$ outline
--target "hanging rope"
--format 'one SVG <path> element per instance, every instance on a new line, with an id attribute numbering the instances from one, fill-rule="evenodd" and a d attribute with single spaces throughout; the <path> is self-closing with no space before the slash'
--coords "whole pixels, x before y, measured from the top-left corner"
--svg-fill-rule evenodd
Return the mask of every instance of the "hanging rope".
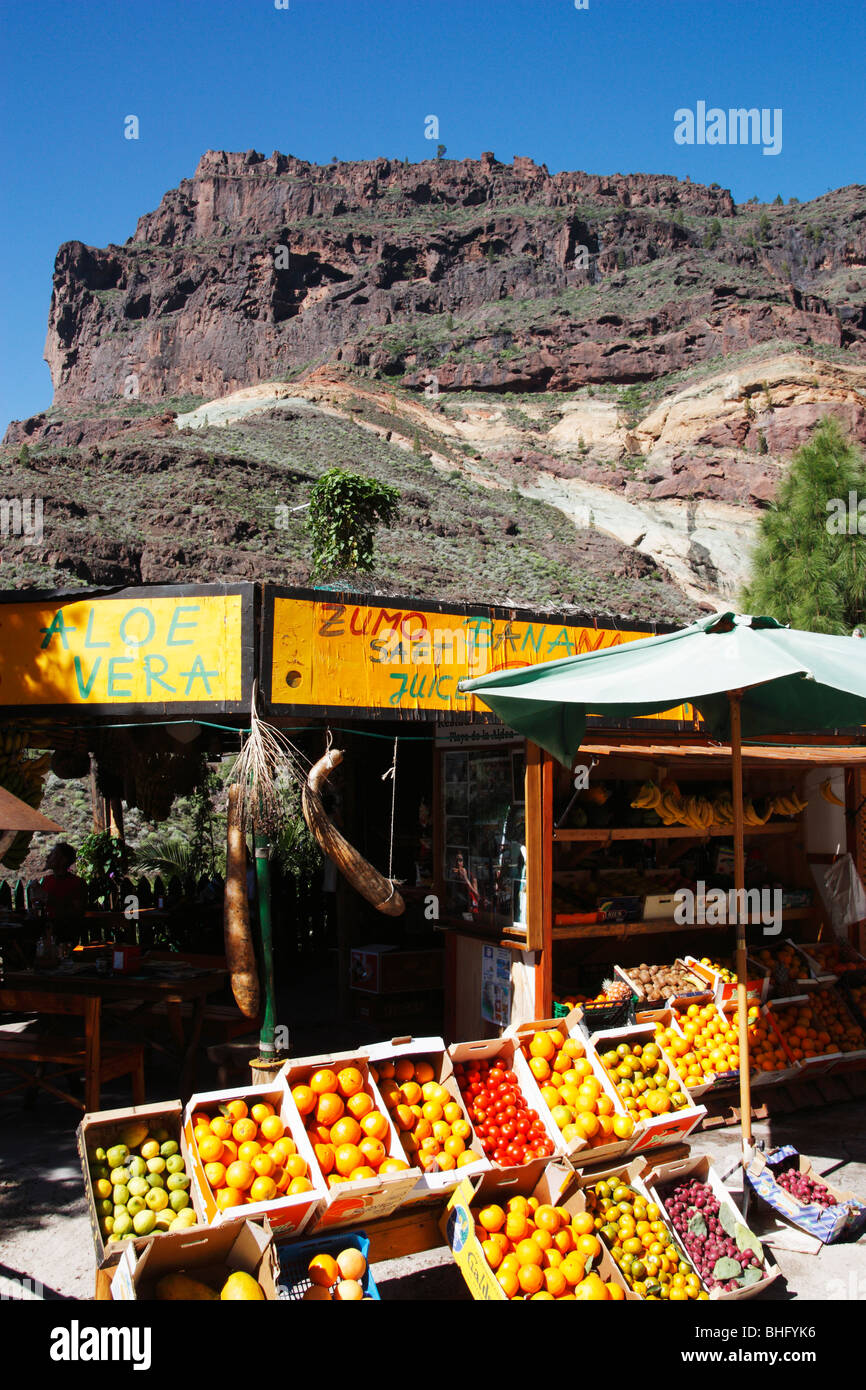
<path id="1" fill-rule="evenodd" d="M 393 887 L 393 857 L 396 787 L 396 774 L 398 738 L 395 737 L 391 767 L 382 774 L 381 780 L 385 781 L 390 777 L 392 784 L 392 791 L 390 837 L 389 850 L 388 877 Z"/>

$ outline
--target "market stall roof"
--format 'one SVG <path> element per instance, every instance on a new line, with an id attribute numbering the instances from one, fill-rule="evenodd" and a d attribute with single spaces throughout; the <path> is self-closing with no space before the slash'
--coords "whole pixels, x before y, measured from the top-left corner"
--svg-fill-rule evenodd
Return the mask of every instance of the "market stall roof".
<path id="1" fill-rule="evenodd" d="M 628 717 L 659 713 L 686 700 L 699 708 L 709 736 L 722 739 L 730 736 L 729 692 L 741 691 L 743 739 L 783 733 L 848 728 L 866 723 L 866 643 L 855 638 L 812 633 L 783 627 L 772 618 L 725 614 L 706 617 L 686 629 L 532 667 L 495 673 L 461 682 L 460 690 L 479 696 L 502 720 L 569 766 L 584 739 L 588 714 Z"/>
<path id="2" fill-rule="evenodd" d="M 764 745 L 744 744 L 742 748 L 742 759 L 750 765 L 788 763 L 798 763 L 816 766 L 866 766 L 866 746 L 789 744 Z M 581 745 L 581 753 L 588 755 L 624 756 L 650 760 L 674 758 L 681 759 L 719 761 L 731 760 L 732 752 L 730 744 L 652 743 L 630 743 L 626 745 L 612 740 Z"/>
<path id="3" fill-rule="evenodd" d="M 62 832 L 63 828 L 0 786 L 0 833 L 7 831 L 48 832 Z"/>

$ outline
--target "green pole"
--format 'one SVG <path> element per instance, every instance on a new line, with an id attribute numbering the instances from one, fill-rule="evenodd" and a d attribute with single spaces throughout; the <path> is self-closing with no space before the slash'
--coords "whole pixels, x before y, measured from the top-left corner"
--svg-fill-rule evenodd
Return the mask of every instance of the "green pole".
<path id="1" fill-rule="evenodd" d="M 254 836 L 256 871 L 264 980 L 264 993 L 265 1003 L 260 1038 L 260 1053 L 263 1059 L 273 1058 L 275 1054 L 275 999 L 272 940 L 270 874 L 269 865 L 269 841 L 267 835 L 257 832 Z"/>

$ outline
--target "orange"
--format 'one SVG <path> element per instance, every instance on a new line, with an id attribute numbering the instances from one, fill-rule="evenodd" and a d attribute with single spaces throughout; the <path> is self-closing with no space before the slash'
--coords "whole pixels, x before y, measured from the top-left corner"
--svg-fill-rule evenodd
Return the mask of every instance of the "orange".
<path id="1" fill-rule="evenodd" d="M 551 1267 L 544 1270 L 543 1274 L 544 1282 L 547 1292 L 556 1298 L 565 1293 L 568 1287 L 568 1281 L 559 1267 Z"/>
<path id="2" fill-rule="evenodd" d="M 398 1105 L 393 1112 L 393 1117 L 399 1129 L 404 1130 L 413 1130 L 416 1118 L 408 1105 Z"/>
<path id="3" fill-rule="evenodd" d="M 401 1094 L 405 1103 L 409 1105 L 416 1105 L 420 1103 L 422 1099 L 422 1089 L 415 1081 L 406 1081 L 400 1088 Z"/>
<path id="4" fill-rule="evenodd" d="M 530 1056 L 541 1058 L 546 1061 L 550 1062 L 556 1054 L 557 1049 L 549 1034 L 544 1032 L 540 1032 L 535 1034 L 530 1043 L 529 1048 Z"/>
<path id="5" fill-rule="evenodd" d="M 307 1176 L 307 1163 L 301 1155 L 296 1154 L 287 1157 L 283 1166 L 285 1172 L 289 1173 L 292 1178 L 299 1177 Z"/>
<path id="6" fill-rule="evenodd" d="M 634 1120 L 631 1115 L 613 1115 L 613 1131 L 617 1138 L 624 1139 L 631 1137 L 634 1132 L 635 1124 Z"/>
<path id="7" fill-rule="evenodd" d="M 422 1059 L 415 1062 L 415 1078 L 421 1085 L 434 1080 L 435 1073 L 433 1068 L 429 1061 Z"/>
<path id="8" fill-rule="evenodd" d="M 535 1213 L 535 1224 L 539 1229 L 555 1234 L 559 1229 L 562 1223 L 560 1215 L 552 1205 L 542 1204 Z"/>
<path id="9" fill-rule="evenodd" d="M 408 1170 L 409 1164 L 404 1160 L 388 1158 L 381 1164 L 379 1171 L 380 1176 L 387 1173 L 402 1172 Z"/>
<path id="10" fill-rule="evenodd" d="M 446 1152 L 456 1158 L 462 1154 L 466 1147 L 464 1140 L 458 1136 L 452 1134 L 444 1140 L 444 1148 Z"/>
<path id="11" fill-rule="evenodd" d="M 626 1296 L 624 1291 L 621 1286 L 611 1281 L 606 1284 L 610 1301 L 624 1301 Z"/>
<path id="12" fill-rule="evenodd" d="M 337 1074 L 337 1089 L 343 1098 L 348 1098 L 364 1089 L 364 1078 L 362 1072 L 356 1067 L 348 1066 L 341 1069 Z"/>
<path id="13" fill-rule="evenodd" d="M 303 1115 L 309 1114 L 315 1109 L 316 1103 L 316 1094 L 310 1086 L 302 1085 L 297 1085 L 292 1090 L 292 1097 L 299 1112 Z"/>
<path id="14" fill-rule="evenodd" d="M 350 1182 L 359 1181 L 367 1181 L 375 1178 L 376 1174 L 374 1169 L 368 1165 L 362 1164 L 352 1170 L 348 1176 Z"/>
<path id="15" fill-rule="evenodd" d="M 394 1070 L 394 1077 L 398 1083 L 402 1083 L 414 1079 L 415 1075 L 415 1067 L 413 1062 L 407 1058 L 402 1058 L 395 1063 Z"/>
<path id="16" fill-rule="evenodd" d="M 585 1260 L 580 1254 L 573 1252 L 566 1256 L 560 1268 L 567 1282 L 571 1287 L 575 1287 L 583 1280 L 585 1272 Z"/>
<path id="17" fill-rule="evenodd" d="M 530 1070 L 537 1082 L 544 1082 L 551 1076 L 551 1069 L 548 1061 L 541 1057 L 532 1056 L 529 1061 Z"/>
<path id="18" fill-rule="evenodd" d="M 480 1224 L 489 1232 L 499 1232 L 506 1223 L 506 1213 L 500 1206 L 493 1204 L 482 1209 L 479 1213 L 478 1219 Z"/>
<path id="19" fill-rule="evenodd" d="M 572 1229 L 575 1235 L 580 1236 L 590 1234 L 594 1231 L 594 1220 L 591 1212 L 578 1212 L 573 1215 L 571 1221 Z"/>
<path id="20" fill-rule="evenodd" d="M 219 1189 L 225 1185 L 226 1173 L 226 1168 L 221 1162 L 211 1162 L 206 1164 L 204 1169 L 206 1178 L 212 1190 Z"/>
<path id="21" fill-rule="evenodd" d="M 362 1118 L 373 1110 L 373 1101 L 369 1094 L 364 1091 L 358 1091 L 348 1098 L 346 1103 L 346 1107 L 349 1113 L 356 1119 L 360 1121 Z"/>
<path id="22" fill-rule="evenodd" d="M 367 1164 L 374 1169 L 378 1169 L 387 1156 L 387 1152 L 381 1141 L 369 1138 L 363 1138 L 358 1146 Z"/>
<path id="23" fill-rule="evenodd" d="M 481 1246 L 490 1268 L 495 1271 L 501 1263 L 503 1256 L 502 1250 L 498 1243 L 490 1239 L 482 1239 Z"/>
<path id="24" fill-rule="evenodd" d="M 384 1140 L 389 1133 L 389 1126 L 386 1117 L 378 1111 L 373 1110 L 362 1117 L 360 1122 L 361 1128 L 367 1137 Z"/>
<path id="25" fill-rule="evenodd" d="M 278 1193 L 285 1193 L 292 1179 L 290 1174 L 286 1173 L 282 1167 L 276 1167 L 272 1175 L 274 1181 L 277 1187 Z"/>
<path id="26" fill-rule="evenodd" d="M 389 1079 L 394 1077 L 395 1073 L 395 1065 L 393 1061 L 385 1061 L 378 1063 L 377 1068 L 378 1075 L 376 1079 Z"/>
<path id="27" fill-rule="evenodd" d="M 608 1301 L 610 1297 L 607 1287 L 598 1274 L 592 1272 L 575 1288 L 575 1297 L 581 1300 L 596 1301 Z"/>
<path id="28" fill-rule="evenodd" d="M 457 1167 L 459 1168 L 478 1161 L 482 1156 L 471 1149 L 465 1149 L 457 1158 Z"/>
<path id="29" fill-rule="evenodd" d="M 249 1197 L 252 1202 L 266 1202 L 271 1201 L 277 1196 L 277 1186 L 271 1176 L 256 1176 L 249 1190 Z"/>
<path id="30" fill-rule="evenodd" d="M 266 1141 L 274 1142 L 280 1139 L 283 1135 L 285 1130 L 285 1126 L 279 1115 L 272 1114 L 265 1117 L 260 1123 L 261 1134 Z"/>
<path id="31" fill-rule="evenodd" d="M 509 1271 L 503 1271 L 501 1267 L 495 1276 L 509 1299 L 515 1298 L 520 1290 L 520 1285 L 517 1276 Z"/>
<path id="32" fill-rule="evenodd" d="M 237 1155 L 238 1159 L 251 1164 L 255 1157 L 261 1154 L 261 1145 L 256 1141 L 252 1141 L 248 1140 L 240 1144 Z"/>
<path id="33" fill-rule="evenodd" d="M 359 1123 L 353 1117 L 344 1115 L 332 1126 L 330 1140 L 333 1145 L 338 1146 L 342 1144 L 358 1144 L 363 1136 L 363 1131 Z"/>
<path id="34" fill-rule="evenodd" d="M 315 1115 L 318 1123 L 327 1127 L 333 1126 L 344 1115 L 345 1105 L 343 1099 L 334 1092 L 324 1092 L 319 1094 Z"/>
<path id="35" fill-rule="evenodd" d="M 322 1173 L 326 1176 L 333 1171 L 335 1162 L 335 1150 L 331 1144 L 317 1144 L 314 1145 L 314 1153 Z"/>
<path id="36" fill-rule="evenodd" d="M 518 1281 L 521 1289 L 524 1293 L 535 1294 L 545 1287 L 545 1276 L 540 1267 L 533 1264 L 523 1264 L 520 1269 L 518 1275 Z"/>
<path id="37" fill-rule="evenodd" d="M 451 1154 L 444 1151 L 436 1155 L 436 1163 L 440 1171 L 447 1171 L 454 1170 L 457 1166 L 457 1159 Z"/>
<path id="38" fill-rule="evenodd" d="M 291 1196 L 302 1194 L 313 1190 L 313 1185 L 307 1177 L 301 1176 L 292 1179 L 288 1187 L 286 1195 Z"/>
<path id="39" fill-rule="evenodd" d="M 211 1125 L 211 1117 L 204 1112 L 194 1112 L 191 1122 L 194 1129 L 201 1127 L 209 1130 Z"/>
<path id="40" fill-rule="evenodd" d="M 202 1159 L 206 1164 L 218 1162 L 223 1156 L 224 1148 L 223 1141 L 212 1134 L 201 1139 L 198 1145 L 199 1153 Z"/>
<path id="41" fill-rule="evenodd" d="M 228 1139 L 232 1137 L 232 1122 L 226 1117 L 220 1115 L 213 1118 L 210 1125 L 211 1133 L 224 1140 Z"/>
<path id="42" fill-rule="evenodd" d="M 527 1237 L 530 1233 L 529 1223 L 524 1213 L 518 1210 L 510 1211 L 506 1217 L 505 1234 L 509 1240 L 516 1243 Z"/>
<path id="43" fill-rule="evenodd" d="M 519 1241 L 515 1248 L 515 1253 L 521 1266 L 527 1264 L 542 1266 L 544 1252 L 536 1241 L 530 1237 Z"/>
<path id="44" fill-rule="evenodd" d="M 586 1234 L 578 1237 L 576 1244 L 577 1252 L 583 1256 L 595 1258 L 601 1253 L 601 1243 L 595 1235 L 590 1234 Z"/>
<path id="45" fill-rule="evenodd" d="M 351 1143 L 347 1143 L 335 1148 L 335 1165 L 338 1175 L 349 1176 L 353 1170 L 362 1165 L 363 1157 L 359 1148 Z"/>
<path id="46" fill-rule="evenodd" d="M 215 1198 L 219 1212 L 242 1205 L 244 1201 L 243 1193 L 235 1187 L 226 1186 L 219 1189 L 215 1194 Z"/>
<path id="47" fill-rule="evenodd" d="M 246 1102 L 240 1099 L 236 1099 L 227 1103 L 224 1108 L 227 1116 L 231 1118 L 233 1123 L 248 1116 L 249 1112 Z"/>
<path id="48" fill-rule="evenodd" d="M 222 1140 L 224 1153 L 223 1151 L 222 1160 L 227 1163 L 235 1160 L 238 1156 L 238 1145 L 232 1138 L 228 1137 Z"/>
<path id="49" fill-rule="evenodd" d="M 247 1163 L 238 1160 L 230 1164 L 226 1172 L 226 1182 L 229 1187 L 244 1191 L 251 1186 L 256 1176 L 251 1166 Z"/>
<path id="50" fill-rule="evenodd" d="M 253 1157 L 251 1161 L 251 1165 L 258 1176 L 267 1177 L 272 1177 L 275 1169 L 277 1165 L 271 1155 L 267 1153 L 261 1152 Z"/>
<path id="51" fill-rule="evenodd" d="M 308 1265 L 308 1272 L 311 1282 L 315 1285 L 325 1288 L 331 1288 L 341 1277 L 340 1269 L 335 1258 L 328 1253 L 320 1253 L 313 1256 Z"/>
<path id="52" fill-rule="evenodd" d="M 291 1138 L 284 1136 L 273 1145 L 271 1152 L 276 1162 L 282 1163 L 286 1157 L 298 1151 L 295 1143 Z"/>
<path id="53" fill-rule="evenodd" d="M 232 1137 L 237 1141 L 239 1145 L 247 1141 L 255 1140 L 258 1133 L 258 1127 L 255 1121 L 244 1117 L 237 1119 L 232 1129 Z"/>
<path id="54" fill-rule="evenodd" d="M 257 1124 L 261 1125 L 263 1120 L 268 1116 L 274 1114 L 274 1107 L 268 1102 L 258 1102 L 251 1107 L 250 1114 L 251 1118 L 255 1120 Z"/>
<path id="55" fill-rule="evenodd" d="M 314 1072 L 310 1078 L 309 1085 L 316 1095 L 337 1092 L 337 1078 L 335 1073 L 327 1067 Z"/>
<path id="56" fill-rule="evenodd" d="M 422 1107 L 422 1112 L 423 1116 L 432 1122 L 443 1118 L 443 1106 L 437 1101 L 428 1101 Z M 398 1111 L 403 1107 L 398 1107 Z"/>

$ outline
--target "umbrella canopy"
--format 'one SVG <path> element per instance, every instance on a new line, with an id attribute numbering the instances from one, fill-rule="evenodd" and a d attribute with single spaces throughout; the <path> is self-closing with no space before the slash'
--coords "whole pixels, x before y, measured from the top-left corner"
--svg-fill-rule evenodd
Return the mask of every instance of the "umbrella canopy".
<path id="1" fill-rule="evenodd" d="M 61 832 L 63 828 L 34 809 L 2 787 L 0 787 L 0 834 L 7 831 L 50 832 Z"/>
<path id="2" fill-rule="evenodd" d="M 460 682 L 461 691 L 477 695 L 507 724 L 569 766 L 585 736 L 587 714 L 624 718 L 660 713 L 687 701 L 699 708 L 710 736 L 726 740 L 730 735 L 729 691 L 742 690 L 742 733 L 747 739 L 777 733 L 849 727 L 866 724 L 866 642 L 850 637 L 839 637 L 788 629 L 768 617 L 746 617 L 728 613 L 709 617 L 682 630 L 536 666 L 495 673 Z"/>

